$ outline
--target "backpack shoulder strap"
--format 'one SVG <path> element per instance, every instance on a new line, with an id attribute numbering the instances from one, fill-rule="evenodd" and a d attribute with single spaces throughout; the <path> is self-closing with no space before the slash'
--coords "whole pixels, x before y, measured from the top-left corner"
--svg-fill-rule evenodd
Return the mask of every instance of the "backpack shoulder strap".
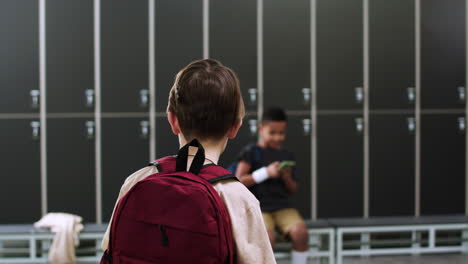
<path id="1" fill-rule="evenodd" d="M 210 179 L 210 180 L 207 181 L 212 184 L 213 184 L 223 181 L 231 179 L 238 181 L 239 181 L 237 177 L 232 174 L 228 174 L 226 175 L 225 175 Z"/>
<path id="2" fill-rule="evenodd" d="M 161 158 L 152 162 L 150 162 L 148 166 L 155 166 L 160 174 L 162 172 L 166 173 L 170 173 L 175 171 L 176 169 L 176 156 L 167 156 L 163 158 Z"/>
<path id="3" fill-rule="evenodd" d="M 237 177 L 234 176 L 231 172 L 220 166 L 214 165 L 209 165 L 202 168 L 202 169 L 198 175 L 208 181 L 209 183 L 214 184 L 218 182 L 224 181 L 226 180 L 233 179 L 238 181 Z"/>

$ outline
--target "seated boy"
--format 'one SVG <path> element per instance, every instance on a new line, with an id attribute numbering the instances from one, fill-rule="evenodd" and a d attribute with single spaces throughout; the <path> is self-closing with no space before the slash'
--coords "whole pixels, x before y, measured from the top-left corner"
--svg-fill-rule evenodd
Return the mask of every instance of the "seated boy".
<path id="1" fill-rule="evenodd" d="M 262 118 L 262 122 L 259 126 L 259 140 L 258 144 L 252 144 L 245 147 L 238 158 L 239 162 L 236 171 L 236 175 L 249 189 L 257 198 L 260 202 L 261 209 L 271 243 L 273 248 L 275 243 L 275 229 L 277 229 L 284 235 L 291 239 L 293 248 L 292 255 L 292 264 L 304 264 L 307 262 L 308 248 L 308 235 L 307 228 L 302 218 L 297 210 L 293 208 L 289 196 L 297 190 L 297 182 L 293 167 L 280 168 L 280 162 L 285 161 L 294 161 L 293 154 L 284 149 L 282 145 L 286 138 L 287 122 L 287 117 L 283 109 L 274 107 L 265 111 Z"/>
<path id="2" fill-rule="evenodd" d="M 191 63 L 179 72 L 176 77 L 175 82 L 170 92 L 167 110 L 168 120 L 174 134 L 178 136 L 180 147 L 184 146 L 193 139 L 197 139 L 201 144 L 205 152 L 205 164 L 217 164 L 219 159 L 227 144 L 228 139 L 233 139 L 240 128 L 245 111 L 240 89 L 239 80 L 234 72 L 217 61 L 213 60 L 199 60 Z M 231 179 L 214 184 L 213 186 L 220 196 L 225 205 L 229 215 L 237 262 L 246 264 L 261 263 L 269 264 L 276 263 L 261 214 L 258 200 L 250 193 L 246 187 L 236 180 Z M 137 171 L 127 178 L 120 191 L 118 201 L 139 181 L 157 172 L 157 168 L 150 166 Z M 109 239 L 109 227 L 103 239 L 102 248 L 107 250 Z M 187 169 L 189 167 L 197 150 L 190 148 Z"/>

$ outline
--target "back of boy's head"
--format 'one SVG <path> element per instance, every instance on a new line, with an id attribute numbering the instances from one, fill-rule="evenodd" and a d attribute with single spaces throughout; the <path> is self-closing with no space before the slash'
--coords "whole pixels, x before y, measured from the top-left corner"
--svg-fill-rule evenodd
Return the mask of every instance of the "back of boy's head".
<path id="1" fill-rule="evenodd" d="M 208 59 L 195 61 L 191 63 L 181 70 L 177 75 L 173 86 L 170 91 L 167 110 L 175 114 L 177 118 L 181 131 L 187 140 L 195 138 L 200 140 L 211 139 L 218 140 L 227 134 L 228 130 L 232 127 L 244 117 L 245 113 L 244 103 L 241 95 L 239 79 L 233 71 L 216 60 Z"/>
<path id="2" fill-rule="evenodd" d="M 263 112 L 262 120 L 262 124 L 265 124 L 269 122 L 287 122 L 287 116 L 285 112 L 282 108 L 278 107 L 274 106 L 276 107 L 271 107 L 267 109 Z"/>

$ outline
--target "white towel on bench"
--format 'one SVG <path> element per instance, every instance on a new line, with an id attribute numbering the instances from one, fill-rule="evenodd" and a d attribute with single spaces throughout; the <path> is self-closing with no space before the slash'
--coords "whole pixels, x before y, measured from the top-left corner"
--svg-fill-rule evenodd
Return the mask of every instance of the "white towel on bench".
<path id="1" fill-rule="evenodd" d="M 82 217 L 75 215 L 64 213 L 48 213 L 33 225 L 38 228 L 50 228 L 51 232 L 55 233 L 51 247 L 49 251 L 49 261 L 53 264 L 71 264 L 76 263 L 75 247 L 79 245 L 78 233 L 83 229 L 83 225 L 81 223 Z"/>

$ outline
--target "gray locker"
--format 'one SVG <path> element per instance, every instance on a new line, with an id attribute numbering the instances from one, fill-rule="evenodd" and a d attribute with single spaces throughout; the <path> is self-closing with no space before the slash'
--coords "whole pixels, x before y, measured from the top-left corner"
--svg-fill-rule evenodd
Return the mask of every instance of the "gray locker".
<path id="1" fill-rule="evenodd" d="M 149 133 L 148 120 L 144 118 L 104 118 L 102 121 L 103 132 L 102 130 L 102 186 L 103 208 L 103 221 L 109 221 L 115 203 L 119 193 L 120 189 L 126 178 L 134 172 L 148 165 L 149 161 Z"/>
<path id="2" fill-rule="evenodd" d="M 415 215 L 415 128 L 414 117 L 403 115 L 371 115 L 370 120 L 370 174 L 369 178 L 370 190 L 370 216 L 388 216 L 411 215 Z"/>
<path id="3" fill-rule="evenodd" d="M 77 112 L 94 112 L 94 41 L 93 0 L 87 0 L 78 1 L 72 0 L 48 0 L 46 4 L 46 38 L 47 42 L 46 46 L 47 92 L 47 111 L 52 113 Z"/>
<path id="4" fill-rule="evenodd" d="M 363 13 L 362 0 L 317 0 L 317 99 L 318 109 L 331 109 L 335 110 L 358 109 L 362 109 L 363 65 Z"/>
<path id="5" fill-rule="evenodd" d="M 148 63 L 149 63 L 148 50 L 148 1 L 106 0 L 102 2 L 101 28 L 102 36 L 101 52 L 102 58 L 101 76 L 102 84 L 102 111 L 107 112 L 147 112 L 149 104 Z"/>
<path id="6" fill-rule="evenodd" d="M 465 0 L 440 1 L 436 0 L 425 0 L 421 2 L 421 76 L 422 94 L 421 92 L 422 107 L 431 109 L 438 108 L 444 109 L 451 108 L 463 108 L 465 100 L 460 98 L 460 87 L 465 87 L 465 65 L 466 49 L 465 32 L 466 28 L 465 23 Z"/>
<path id="7" fill-rule="evenodd" d="M 370 105 L 371 109 L 401 109 L 414 108 L 415 98 L 415 0 L 398 0 L 394 1 L 378 0 L 373 0 L 369 2 L 369 48 L 370 55 L 369 60 L 370 66 Z"/>
<path id="8" fill-rule="evenodd" d="M 295 157 L 296 163 L 295 171 L 298 181 L 298 188 L 296 193 L 292 197 L 294 205 L 300 212 L 303 217 L 307 219 L 311 219 L 311 205 L 312 201 L 311 184 L 311 136 L 310 138 L 311 128 L 307 120 L 310 120 L 310 116 L 289 116 L 288 119 L 287 138 L 284 146 L 287 150 L 293 152 Z"/>
<path id="9" fill-rule="evenodd" d="M 465 115 L 432 115 L 428 114 L 422 116 L 421 133 L 421 215 L 446 214 L 465 214 L 465 209 L 465 131 L 462 130 L 465 120 L 459 120 Z"/>
<path id="10" fill-rule="evenodd" d="M 25 223 L 31 223 L 40 219 L 41 215 L 41 186 L 40 163 L 40 132 L 34 129 L 35 125 L 31 122 L 38 122 L 38 120 L 22 119 L 17 120 L 0 120 L 0 153 L 2 169 L 3 173 L 0 188 L 0 209 L 2 213 L 0 215 L 0 224 Z"/>
<path id="11" fill-rule="evenodd" d="M 0 1 L 0 32 L 3 36 L 0 45 L 0 113 L 17 113 L 38 112 L 39 106 L 39 93 L 38 48 L 38 1 L 32 0 L 24 1 L 10 0 Z"/>
<path id="12" fill-rule="evenodd" d="M 173 85 L 176 73 L 192 61 L 203 58 L 203 49 L 202 0 L 162 0 L 160 1 L 155 1 L 156 25 L 155 34 L 156 44 L 156 108 L 158 112 L 165 112 L 170 89 Z"/>
<path id="13" fill-rule="evenodd" d="M 95 132 L 93 126 L 89 123 L 90 119 L 78 118 L 70 118 L 66 119 L 47 119 L 47 190 L 48 208 L 49 212 L 64 212 L 76 214 L 82 216 L 84 222 L 94 222 L 96 216 L 95 212 L 96 208 L 95 175 Z"/>
<path id="14" fill-rule="evenodd" d="M 161 158 L 170 155 L 176 155 L 179 149 L 179 144 L 178 137 L 173 134 L 166 116 L 158 116 L 156 119 L 156 158 Z"/>
<path id="15" fill-rule="evenodd" d="M 257 12 L 257 5 L 256 1 L 246 0 L 238 1 L 210 1 L 210 33 L 209 37 L 210 57 L 218 60 L 235 71 L 240 80 L 242 93 L 246 107 L 248 111 L 256 111 L 258 102 L 257 93 L 258 89 L 257 84 L 257 30 L 256 26 Z"/>
<path id="16" fill-rule="evenodd" d="M 356 217 L 363 216 L 363 142 L 363 138 L 362 131 L 357 131 L 364 128 L 359 125 L 359 117 L 351 115 L 343 115 L 341 116 L 318 116 L 317 127 L 317 178 L 317 213 L 319 218 L 336 217 Z"/>
<path id="17" fill-rule="evenodd" d="M 265 106 L 279 105 L 289 110 L 299 110 L 310 109 L 309 102 L 304 102 L 303 88 L 310 88 L 311 81 L 310 58 L 310 0 L 289 1 L 277 0 L 271 0 L 269 1 L 264 1 L 263 33 L 264 91 L 264 102 Z"/>
<path id="18" fill-rule="evenodd" d="M 244 118 L 242 126 L 239 131 L 235 139 L 229 140 L 226 148 L 219 161 L 219 165 L 226 168 L 233 162 L 237 161 L 238 156 L 241 151 L 246 145 L 257 142 L 258 135 L 257 128 L 256 116 L 248 116 Z"/>

